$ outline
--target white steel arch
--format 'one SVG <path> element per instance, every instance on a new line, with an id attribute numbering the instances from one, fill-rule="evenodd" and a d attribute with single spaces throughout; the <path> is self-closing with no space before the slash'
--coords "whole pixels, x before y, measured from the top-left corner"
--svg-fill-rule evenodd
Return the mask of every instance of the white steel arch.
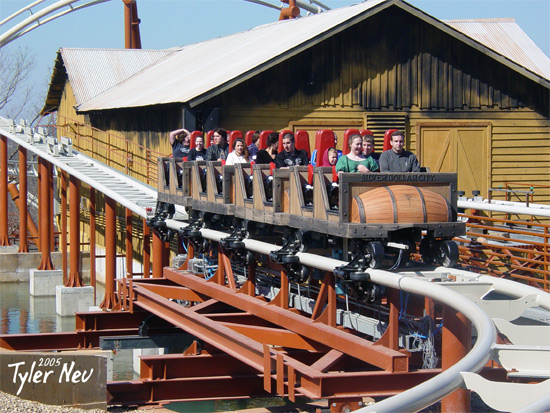
<path id="1" fill-rule="evenodd" d="M 0 22 L 1 27 L 23 13 L 29 12 L 30 16 L 6 31 L 0 35 L 0 48 L 23 35 L 48 22 L 76 11 L 112 0 L 92 0 L 87 2 L 80 0 L 60 0 L 34 13 L 33 8 L 37 7 L 48 0 L 36 0 L 6 18 Z M 309 13 L 319 13 L 326 10 L 330 10 L 330 8 L 317 0 L 296 0 L 297 6 L 305 10 Z M 283 4 L 277 5 L 264 0 L 245 0 L 245 1 L 279 10 L 283 9 Z"/>

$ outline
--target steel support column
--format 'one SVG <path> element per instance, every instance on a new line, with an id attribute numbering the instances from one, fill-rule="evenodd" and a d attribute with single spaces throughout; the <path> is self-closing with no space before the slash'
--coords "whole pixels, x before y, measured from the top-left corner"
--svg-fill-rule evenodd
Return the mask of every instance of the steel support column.
<path id="1" fill-rule="evenodd" d="M 143 278 L 149 278 L 150 276 L 150 228 L 147 224 L 145 218 L 142 219 L 143 233 Z"/>
<path id="2" fill-rule="evenodd" d="M 49 208 L 49 214 L 50 219 L 49 224 L 49 233 L 50 251 L 53 252 L 55 247 L 55 237 L 54 214 L 54 190 L 53 192 L 54 184 L 54 180 L 53 165 L 49 162 L 47 162 L 48 174 Z"/>
<path id="3" fill-rule="evenodd" d="M 132 231 L 132 221 L 133 217 L 132 212 L 129 208 L 125 208 L 125 213 L 126 235 L 125 247 L 126 269 L 126 277 L 131 278 L 133 277 L 133 254 Z"/>
<path id="4" fill-rule="evenodd" d="M 40 242 L 42 257 L 38 270 L 54 270 L 55 268 L 51 260 L 52 242 L 53 213 L 51 209 L 52 201 L 50 197 L 50 185 L 52 172 L 51 169 L 51 165 L 44 158 L 39 158 L 39 183 L 40 187 L 39 196 L 39 216 Z"/>
<path id="5" fill-rule="evenodd" d="M 96 263 L 95 258 L 96 252 L 95 247 L 96 249 L 96 194 L 94 188 L 90 187 L 89 190 L 89 205 L 90 225 L 89 229 L 90 247 L 90 282 L 94 289 L 94 305 L 96 302 Z"/>
<path id="6" fill-rule="evenodd" d="M 7 142 L 7 137 L 0 135 L 0 246 L 10 246 L 8 235 L 8 165 Z"/>
<path id="7" fill-rule="evenodd" d="M 20 226 L 20 232 L 25 224 L 25 229 L 30 235 L 36 239 L 36 243 L 38 243 L 38 229 L 31 216 L 28 210 L 27 201 L 25 198 L 23 202 L 16 185 L 17 184 L 9 183 L 8 186 L 8 190 L 12 198 L 12 200 L 17 206 L 20 212 L 19 215 L 21 221 L 21 216 L 23 216 L 22 223 Z M 26 239 L 28 250 L 28 235 Z M 24 202 L 23 208 L 20 206 Z M 20 211 L 24 211 L 23 215 Z M 28 252 L 26 251 L 19 251 L 22 252 Z"/>
<path id="8" fill-rule="evenodd" d="M 69 277 L 68 276 L 68 254 L 67 247 L 68 249 L 67 230 L 67 197 L 68 177 L 66 172 L 60 170 L 60 188 L 61 226 L 60 230 L 61 234 L 62 267 L 63 275 L 63 285 L 67 285 Z"/>
<path id="9" fill-rule="evenodd" d="M 167 251 L 166 243 L 161 240 L 157 232 L 153 230 L 153 278 L 158 278 L 162 277 L 163 273 L 163 269 L 167 263 Z"/>
<path id="10" fill-rule="evenodd" d="M 69 205 L 70 213 L 70 270 L 68 282 L 65 286 L 68 287 L 83 287 L 81 267 L 80 240 L 80 180 L 71 175 L 69 181 L 70 185 L 69 190 L 70 201 Z"/>
<path id="11" fill-rule="evenodd" d="M 117 297 L 115 291 L 116 265 L 116 203 L 112 198 L 105 196 L 105 296 L 99 307 L 103 309 L 112 309 L 116 307 L 117 303 Z"/>
<path id="12" fill-rule="evenodd" d="M 19 252 L 28 252 L 28 220 L 30 217 L 28 212 L 27 201 L 27 151 L 23 146 L 19 146 L 19 206 L 18 204 L 19 211 Z"/>
<path id="13" fill-rule="evenodd" d="M 442 337 L 442 369 L 445 370 L 451 367 L 459 361 L 464 358 L 471 348 L 471 322 L 461 313 L 449 306 L 443 305 L 443 324 L 444 322 Z M 470 391 L 467 389 L 459 389 L 442 399 L 441 404 L 441 412 L 447 412 L 470 411 Z"/>

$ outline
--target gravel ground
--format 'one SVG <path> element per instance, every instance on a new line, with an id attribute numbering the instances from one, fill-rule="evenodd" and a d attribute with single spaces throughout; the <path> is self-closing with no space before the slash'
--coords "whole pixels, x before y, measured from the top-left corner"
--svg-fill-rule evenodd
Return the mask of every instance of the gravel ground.
<path id="1" fill-rule="evenodd" d="M 105 410 L 97 409 L 82 409 L 48 405 L 32 401 L 21 399 L 15 396 L 0 391 L 0 412 L 13 413 L 93 413 L 105 413 Z M 119 413 L 144 412 L 143 410 L 139 410 L 114 406 L 110 406 L 107 411 L 110 413 Z"/>

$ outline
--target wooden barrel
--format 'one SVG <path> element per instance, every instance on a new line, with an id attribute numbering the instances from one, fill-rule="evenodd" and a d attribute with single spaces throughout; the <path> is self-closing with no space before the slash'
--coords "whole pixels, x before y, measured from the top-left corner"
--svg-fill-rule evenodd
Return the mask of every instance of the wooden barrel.
<path id="1" fill-rule="evenodd" d="M 359 223 L 382 223 L 386 224 L 397 223 L 414 223 L 447 222 L 451 220 L 451 209 L 444 197 L 432 191 L 419 187 L 403 185 L 393 185 L 373 189 L 353 198 L 351 203 L 350 222 Z"/>

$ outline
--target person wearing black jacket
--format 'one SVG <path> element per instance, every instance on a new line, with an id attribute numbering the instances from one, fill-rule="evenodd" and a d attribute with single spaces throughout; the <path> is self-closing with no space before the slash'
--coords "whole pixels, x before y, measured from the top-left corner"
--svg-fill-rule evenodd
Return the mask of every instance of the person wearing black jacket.
<path id="1" fill-rule="evenodd" d="M 206 161 L 221 161 L 227 159 L 229 146 L 227 142 L 227 131 L 222 128 L 218 128 L 214 130 L 213 136 L 214 140 L 214 145 L 209 146 L 206 152 Z"/>
<path id="2" fill-rule="evenodd" d="M 283 147 L 283 151 L 278 154 L 275 158 L 275 162 L 276 168 L 288 167 L 293 166 L 306 166 L 310 163 L 306 152 L 302 150 L 297 150 L 295 147 L 295 139 L 293 134 L 288 133 L 283 136 L 282 141 Z"/>

